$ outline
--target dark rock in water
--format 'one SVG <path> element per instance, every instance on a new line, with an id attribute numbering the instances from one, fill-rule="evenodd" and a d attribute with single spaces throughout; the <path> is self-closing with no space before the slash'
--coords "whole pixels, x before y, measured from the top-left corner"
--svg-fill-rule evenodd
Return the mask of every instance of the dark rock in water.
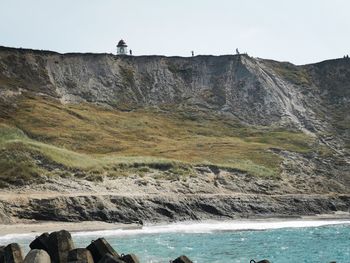
<path id="1" fill-rule="evenodd" d="M 183 255 L 177 258 L 173 261 L 171 262 L 174 263 L 193 263 L 187 256 Z"/>
<path id="2" fill-rule="evenodd" d="M 111 254 L 108 253 L 104 255 L 98 262 L 99 263 L 125 263 L 124 261 L 117 257 L 111 255 Z M 95 262 L 97 262 L 96 260 Z"/>
<path id="3" fill-rule="evenodd" d="M 126 255 L 122 255 L 121 260 L 125 262 L 126 263 L 138 263 L 140 262 L 136 256 L 135 254 L 128 254 Z"/>
<path id="4" fill-rule="evenodd" d="M 94 261 L 91 253 L 88 249 L 84 248 L 79 248 L 69 251 L 68 256 L 68 262 L 83 263 L 94 263 Z"/>
<path id="5" fill-rule="evenodd" d="M 98 262 L 108 253 L 113 257 L 118 258 L 119 260 L 120 256 L 119 255 L 104 238 L 100 238 L 96 240 L 91 242 L 91 243 L 87 248 L 91 253 L 93 257 L 95 263 Z"/>
<path id="6" fill-rule="evenodd" d="M 32 241 L 29 246 L 32 249 L 40 249 L 44 250 L 48 252 L 49 250 L 48 243 L 49 233 L 46 232 L 35 238 L 36 239 Z"/>
<path id="7" fill-rule="evenodd" d="M 23 263 L 51 263 L 51 259 L 47 251 L 40 249 L 34 249 L 30 251 L 26 256 Z"/>
<path id="8" fill-rule="evenodd" d="M 7 245 L 4 250 L 4 262 L 7 263 L 23 263 L 23 253 L 21 247 L 16 243 L 12 243 L 8 245 Z"/>
<path id="9" fill-rule="evenodd" d="M 4 254 L 5 246 L 0 246 L 0 263 L 3 263 L 4 261 Z"/>
<path id="10" fill-rule="evenodd" d="M 251 260 L 250 263 L 270 263 L 270 261 L 269 261 L 265 259 L 257 262 L 255 260 Z"/>
<path id="11" fill-rule="evenodd" d="M 48 251 L 53 263 L 67 263 L 68 255 L 69 251 L 75 248 L 71 235 L 68 231 L 64 230 L 60 230 L 62 231 L 52 232 L 49 236 L 48 240 L 49 242 L 49 251 Z"/>

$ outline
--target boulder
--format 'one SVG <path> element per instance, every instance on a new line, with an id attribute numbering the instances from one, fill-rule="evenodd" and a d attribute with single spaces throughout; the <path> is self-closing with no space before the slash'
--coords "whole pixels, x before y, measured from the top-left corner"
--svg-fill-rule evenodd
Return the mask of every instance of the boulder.
<path id="1" fill-rule="evenodd" d="M 84 263 L 94 263 L 94 261 L 90 251 L 88 249 L 84 248 L 78 248 L 70 251 L 69 250 L 68 257 L 68 262 L 72 262 L 79 263 L 77 262 Z"/>
<path id="2" fill-rule="evenodd" d="M 48 252 L 49 251 L 48 244 L 49 233 L 46 232 L 37 237 L 31 242 L 29 246 L 31 249 L 35 249 L 44 250 Z"/>
<path id="3" fill-rule="evenodd" d="M 23 263 L 51 263 L 51 260 L 49 255 L 47 252 L 47 251 L 40 249 L 32 249 L 26 256 Z"/>
<path id="4" fill-rule="evenodd" d="M 4 262 L 9 263 L 23 263 L 23 253 L 21 248 L 18 243 L 11 243 L 4 248 Z"/>
<path id="5" fill-rule="evenodd" d="M 91 242 L 91 243 L 87 248 L 91 253 L 93 257 L 95 263 L 98 262 L 108 253 L 113 257 L 118 258 L 119 260 L 120 256 L 119 255 L 104 238 L 100 238 L 96 240 Z"/>
<path id="6" fill-rule="evenodd" d="M 123 255 L 121 256 L 121 260 L 125 262 L 126 263 L 140 263 L 140 262 L 136 256 L 135 254 L 126 254 L 128 255 Z"/>
<path id="7" fill-rule="evenodd" d="M 108 253 L 104 255 L 98 262 L 99 263 L 126 263 L 123 261 L 119 258 L 115 256 L 112 256 L 112 255 Z"/>
<path id="8" fill-rule="evenodd" d="M 48 251 L 50 256 L 53 263 L 67 263 L 68 255 L 69 251 L 75 248 L 71 235 L 67 230 L 62 230 L 60 231 L 53 232 L 49 235 L 48 240 Z"/>
<path id="9" fill-rule="evenodd" d="M 183 255 L 179 257 L 172 261 L 172 263 L 193 263 L 187 256 Z"/>

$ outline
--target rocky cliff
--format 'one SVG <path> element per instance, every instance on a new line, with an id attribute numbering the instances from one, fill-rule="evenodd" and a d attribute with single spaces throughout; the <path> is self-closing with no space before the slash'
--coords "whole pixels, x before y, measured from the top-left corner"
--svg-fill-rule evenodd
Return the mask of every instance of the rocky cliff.
<path id="1" fill-rule="evenodd" d="M 117 56 L 109 54 L 62 54 L 41 51 L 14 49 L 2 47 L 0 56 L 1 62 L 0 74 L 2 98 L 10 92 L 30 91 L 58 98 L 63 103 L 91 102 L 110 106 L 118 109 L 129 110 L 140 107 L 170 105 L 177 107 L 187 106 L 223 112 L 231 114 L 246 123 L 259 125 L 286 124 L 312 131 L 317 131 L 328 126 L 334 110 L 347 108 L 350 97 L 350 59 L 339 59 L 306 66 L 295 66 L 289 63 L 283 63 L 250 57 L 246 55 L 218 56 L 198 56 L 189 58 L 153 56 Z"/>
<path id="2" fill-rule="evenodd" d="M 271 195 L 323 194 L 326 201 L 330 195 L 343 203 L 335 208 L 328 205 L 318 211 L 349 210 L 348 204 L 334 196 L 349 194 L 350 178 L 349 158 L 350 132 L 350 59 L 338 59 L 302 66 L 250 57 L 246 55 L 179 57 L 147 56 L 117 56 L 110 54 L 61 54 L 53 52 L 0 47 L 0 144 L 2 148 L 0 154 L 0 186 L 11 191 L 30 191 L 31 186 L 36 192 L 53 190 L 49 180 L 80 180 L 94 184 L 98 188 L 107 180 L 121 180 L 125 177 L 134 184 L 143 177 L 156 181 L 155 185 L 162 185 L 162 180 L 181 182 L 199 178 L 205 174 L 214 176 L 200 189 L 191 191 L 192 195 L 203 193 L 214 195 L 221 186 L 216 176 L 225 176 L 225 195 L 242 194 L 253 190 L 259 199 Z M 226 215 L 241 210 L 253 215 L 254 209 L 233 209 L 234 198 L 219 198 L 226 209 L 216 208 Z M 189 207 L 202 207 L 205 214 L 209 213 L 196 198 L 182 200 L 181 193 L 176 191 L 170 196 L 183 204 L 188 201 Z M 26 216 L 20 212 L 12 213 L 16 216 L 39 218 L 39 214 L 51 214 L 39 209 L 40 205 L 35 205 L 35 209 Z M 149 202 L 157 203 L 155 210 L 162 214 L 168 206 L 150 197 Z M 280 213 L 289 209 L 284 207 L 280 209 L 267 209 L 266 214 Z M 291 203 L 288 198 L 279 203 L 274 199 L 265 200 L 283 206 Z M 181 211 L 183 207 L 173 210 L 186 214 L 185 218 L 191 218 L 188 212 Z M 57 187 L 56 192 L 74 191 Z M 2 211 L 13 207 L 3 203 Z M 144 190 L 141 184 L 132 191 Z M 66 219 L 85 219 L 78 216 L 68 217 Z M 81 190 L 81 185 L 76 185 L 75 191 Z M 111 216 L 106 216 L 112 220 L 122 220 Z M 118 192 L 118 187 L 112 188 L 113 192 Z M 159 186 L 156 191 L 164 193 Z M 140 200 L 133 199 L 139 206 Z M 139 214 L 152 212 L 144 211 Z M 170 216 L 177 219 L 182 217 Z"/>

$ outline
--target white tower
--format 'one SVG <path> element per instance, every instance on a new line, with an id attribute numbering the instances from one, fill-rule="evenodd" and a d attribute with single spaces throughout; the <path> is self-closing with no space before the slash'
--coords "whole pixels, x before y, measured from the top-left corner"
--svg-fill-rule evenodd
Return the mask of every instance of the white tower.
<path id="1" fill-rule="evenodd" d="M 127 46 L 124 40 L 120 40 L 118 43 L 117 48 L 117 55 L 127 55 Z"/>

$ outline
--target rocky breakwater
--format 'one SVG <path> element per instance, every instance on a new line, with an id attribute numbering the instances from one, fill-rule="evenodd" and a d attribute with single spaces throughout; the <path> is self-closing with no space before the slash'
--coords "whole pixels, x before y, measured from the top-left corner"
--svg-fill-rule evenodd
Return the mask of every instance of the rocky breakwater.
<path id="1" fill-rule="evenodd" d="M 104 238 L 100 238 L 91 242 L 92 243 L 85 248 L 76 248 L 70 233 L 65 230 L 50 233 L 44 233 L 37 237 L 30 244 L 30 252 L 25 256 L 19 244 L 15 243 L 8 244 L 7 246 L 0 246 L 0 263 L 74 263 L 92 263 L 96 262 L 103 263 L 139 263 L 139 260 L 135 254 L 119 254 Z M 174 260 L 170 260 L 170 262 L 177 263 L 191 263 L 192 261 L 183 255 Z"/>

